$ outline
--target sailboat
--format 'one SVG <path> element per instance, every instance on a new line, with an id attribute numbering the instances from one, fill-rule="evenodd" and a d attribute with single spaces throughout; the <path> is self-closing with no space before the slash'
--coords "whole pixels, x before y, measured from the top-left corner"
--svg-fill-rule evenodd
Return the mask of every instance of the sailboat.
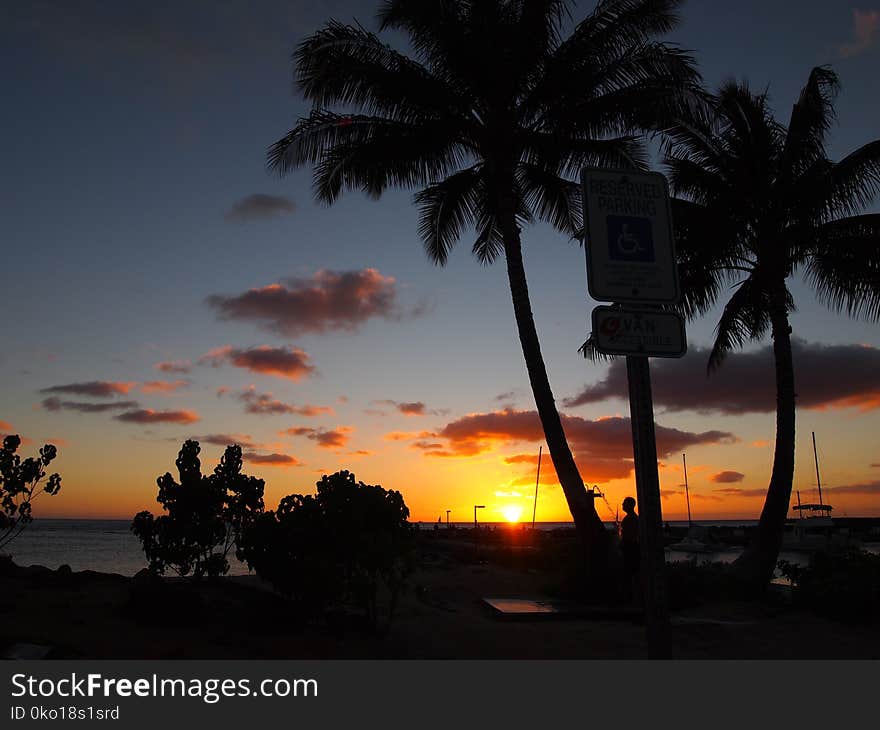
<path id="1" fill-rule="evenodd" d="M 823 501 L 822 487 L 819 469 L 815 432 L 812 432 L 812 437 L 818 493 L 818 503 L 801 503 L 799 490 L 796 494 L 798 503 L 791 508 L 799 514 L 796 518 L 787 523 L 783 537 L 782 550 L 813 552 L 817 550 L 829 550 L 838 548 L 857 547 L 857 542 L 850 535 L 848 530 L 836 528 L 831 515 L 833 507 Z"/>
<path id="2" fill-rule="evenodd" d="M 688 533 L 682 540 L 668 546 L 669 551 L 688 553 L 701 553 L 716 552 L 725 549 L 725 545 L 713 541 L 706 528 L 692 523 L 686 460 L 686 455 L 682 453 L 684 476 L 684 480 L 688 517 Z"/>

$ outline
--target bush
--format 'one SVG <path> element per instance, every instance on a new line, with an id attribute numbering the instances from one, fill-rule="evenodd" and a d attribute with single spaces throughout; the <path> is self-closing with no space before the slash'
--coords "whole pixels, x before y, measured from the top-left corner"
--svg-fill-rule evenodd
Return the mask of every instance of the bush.
<path id="1" fill-rule="evenodd" d="M 29 458 L 22 460 L 16 452 L 21 444 L 21 438 L 17 435 L 9 435 L 4 438 L 0 456 L 0 550 L 21 533 L 32 520 L 32 501 L 41 493 L 56 495 L 61 489 L 61 476 L 57 473 L 53 473 L 44 484 L 40 484 L 46 476 L 45 467 L 58 455 L 55 445 L 47 444 L 40 449 L 38 458 Z"/>
<path id="2" fill-rule="evenodd" d="M 815 553 L 807 566 L 800 566 L 784 561 L 779 562 L 780 572 L 792 582 L 794 599 L 797 604 L 823 616 L 847 623 L 861 623 L 876 622 L 880 616 L 880 556 L 863 551 L 857 550 L 839 554 L 822 552 Z"/>
<path id="3" fill-rule="evenodd" d="M 241 447 L 234 445 L 228 446 L 213 474 L 204 477 L 201 473 L 199 457 L 200 449 L 198 441 L 188 440 L 183 444 L 176 461 L 180 479 L 179 483 L 168 473 L 158 478 L 158 501 L 168 514 L 157 517 L 143 510 L 134 517 L 131 530 L 140 539 L 151 570 L 162 575 L 169 566 L 181 576 L 191 576 L 195 580 L 226 574 L 229 568 L 228 557 L 230 549 L 240 544 L 243 531 L 252 524 L 263 510 L 264 481 L 241 473 L 242 465 Z"/>
<path id="4" fill-rule="evenodd" d="M 340 471 L 317 482 L 317 495 L 291 495 L 282 499 L 276 511 L 263 514 L 245 533 L 241 551 L 241 558 L 280 593 L 291 599 L 306 613 L 313 616 L 323 614 L 332 606 L 350 604 L 362 609 L 370 627 L 376 628 L 378 621 L 378 592 L 383 585 L 390 594 L 388 622 L 392 619 L 396 601 L 412 565 L 413 528 L 408 522 L 409 511 L 400 493 L 355 481 L 355 475 L 347 471 Z"/>

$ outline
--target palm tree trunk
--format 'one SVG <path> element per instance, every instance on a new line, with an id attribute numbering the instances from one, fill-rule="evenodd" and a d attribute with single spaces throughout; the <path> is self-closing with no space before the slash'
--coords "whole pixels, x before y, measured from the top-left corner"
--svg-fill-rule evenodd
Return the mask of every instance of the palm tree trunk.
<path id="1" fill-rule="evenodd" d="M 607 532 L 596 510 L 592 499 L 588 497 L 580 474 L 569 447 L 548 378 L 532 313 L 523 261 L 519 230 L 511 209 L 508 215 L 502 216 L 507 271 L 516 321 L 529 379 L 551 459 L 585 550 L 589 576 L 599 576 L 604 572 L 607 555 Z"/>
<path id="2" fill-rule="evenodd" d="M 784 286 L 776 293 L 771 316 L 777 399 L 775 452 L 770 482 L 758 525 L 752 539 L 736 565 L 748 588 L 754 592 L 761 592 L 766 588 L 773 574 L 782 544 L 785 522 L 789 508 L 794 473 L 796 398 L 791 340 L 791 330 L 785 305 L 785 291 Z"/>

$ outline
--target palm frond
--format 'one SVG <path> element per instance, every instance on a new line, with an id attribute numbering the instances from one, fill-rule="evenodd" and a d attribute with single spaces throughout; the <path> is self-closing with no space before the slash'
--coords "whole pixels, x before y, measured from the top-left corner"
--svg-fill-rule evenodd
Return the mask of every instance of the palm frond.
<path id="1" fill-rule="evenodd" d="M 416 121 L 434 118 L 444 118 L 451 121 L 467 119 L 467 104 L 453 87 L 431 74 L 428 69 L 385 44 L 374 34 L 357 25 L 346 25 L 332 20 L 326 27 L 305 39 L 294 53 L 297 85 L 305 97 L 317 108 L 327 108 L 336 105 L 354 105 L 358 111 L 402 121 Z"/>
<path id="2" fill-rule="evenodd" d="M 717 219 L 710 208 L 677 198 L 671 198 L 671 205 L 679 281 L 682 294 L 681 301 L 672 308 L 688 319 L 704 315 L 714 306 L 726 286 L 739 273 L 733 268 L 739 261 L 739 253 L 735 241 L 722 235 Z"/>
<path id="3" fill-rule="evenodd" d="M 811 72 L 809 78 L 792 110 L 781 160 L 781 172 L 790 180 L 815 161 L 825 157 L 825 137 L 835 118 L 833 103 L 839 88 L 838 76 L 828 67 L 816 67 Z"/>
<path id="4" fill-rule="evenodd" d="M 454 174 L 439 182 L 435 183 L 420 191 L 413 197 L 419 212 L 419 232 L 426 252 L 432 263 L 442 266 L 447 263 L 449 253 L 461 236 L 465 228 L 475 223 L 480 207 L 477 195 L 480 167 L 474 166 Z"/>
<path id="5" fill-rule="evenodd" d="M 880 192 L 880 140 L 875 140 L 857 149 L 832 166 L 829 171 L 830 184 L 829 197 L 830 207 L 836 215 L 855 215 L 873 203 Z"/>
<path id="6" fill-rule="evenodd" d="M 756 274 L 752 274 L 740 283 L 726 305 L 716 327 L 716 336 L 706 369 L 711 372 L 719 367 L 727 355 L 735 349 L 741 348 L 750 340 L 759 340 L 766 334 L 770 326 L 768 293 Z"/>
<path id="7" fill-rule="evenodd" d="M 834 311 L 843 312 L 850 316 L 877 321 L 880 317 L 880 213 L 837 220 L 817 228 L 813 251 L 806 266 L 806 279 L 814 288 L 818 299 Z"/>
<path id="8" fill-rule="evenodd" d="M 463 166 L 467 153 L 450 134 L 451 130 L 441 122 L 410 124 L 381 118 L 358 115 L 345 116 L 317 109 L 283 138 L 270 147 L 268 154 L 268 166 L 282 175 L 303 164 L 314 164 L 314 186 L 318 200 L 332 203 L 344 189 L 359 189 L 376 198 L 391 184 L 407 188 L 426 185 Z"/>
<path id="9" fill-rule="evenodd" d="M 585 359 L 593 363 L 606 363 L 614 360 L 616 356 L 605 353 L 599 350 L 596 344 L 595 335 L 591 332 L 587 340 L 578 348 L 578 352 L 582 354 Z"/>
<path id="10" fill-rule="evenodd" d="M 556 229 L 573 237 L 581 229 L 583 219 L 581 190 L 578 184 L 559 177 L 553 173 L 532 164 L 522 163 L 517 167 L 517 179 L 523 194 L 525 205 L 532 211 L 538 219 L 548 222 Z"/>

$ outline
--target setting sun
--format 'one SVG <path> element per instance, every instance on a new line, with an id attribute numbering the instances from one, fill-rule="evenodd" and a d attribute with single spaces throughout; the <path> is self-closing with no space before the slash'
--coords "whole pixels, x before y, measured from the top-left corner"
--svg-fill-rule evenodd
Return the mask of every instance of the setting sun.
<path id="1" fill-rule="evenodd" d="M 522 507 L 517 505 L 509 505 L 504 507 L 500 510 L 509 524 L 510 523 L 515 523 L 519 522 L 522 512 Z"/>

